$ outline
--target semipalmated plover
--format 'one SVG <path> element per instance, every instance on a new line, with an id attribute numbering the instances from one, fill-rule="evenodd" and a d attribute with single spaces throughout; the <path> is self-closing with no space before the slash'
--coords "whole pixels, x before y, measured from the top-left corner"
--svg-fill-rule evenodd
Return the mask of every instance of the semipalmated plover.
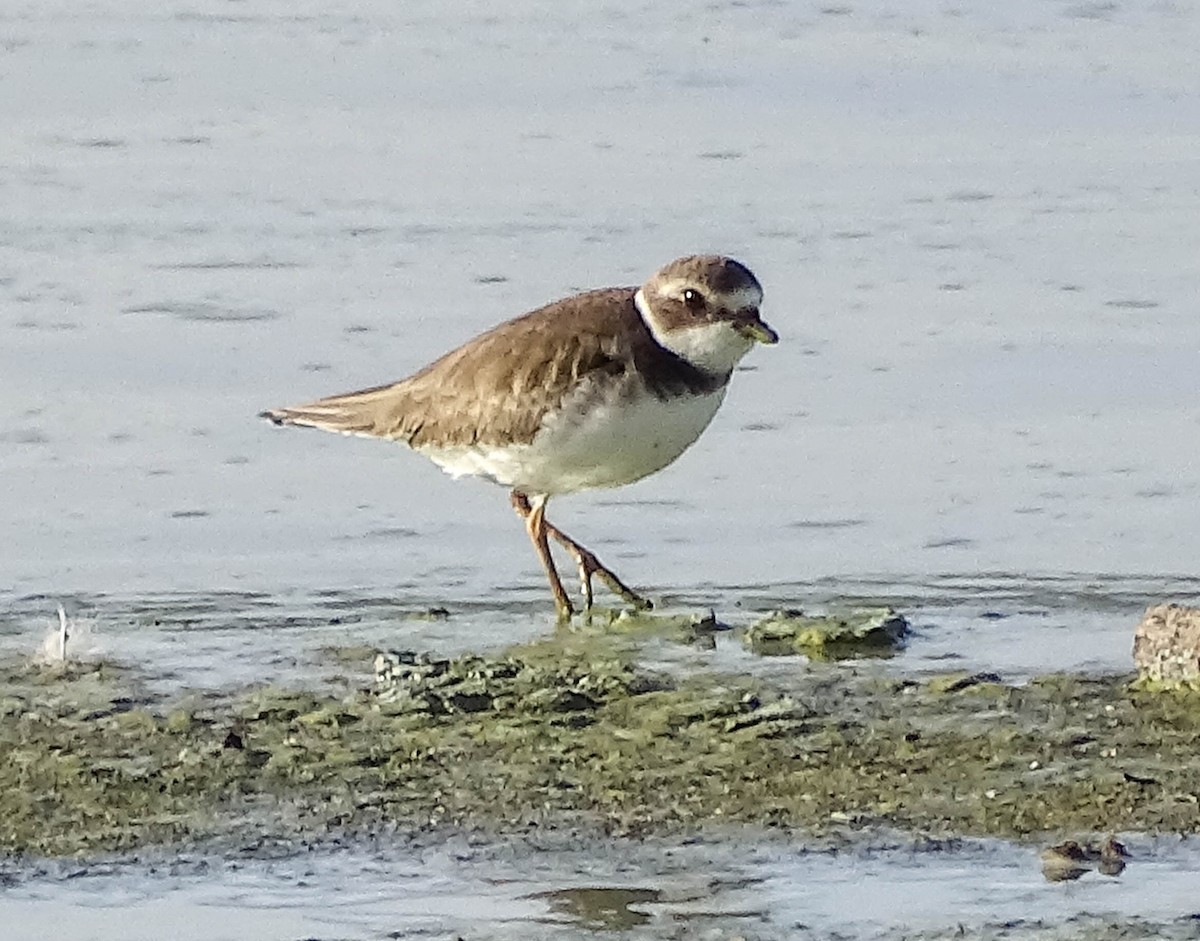
<path id="1" fill-rule="evenodd" d="M 679 258 L 657 271 L 643 286 L 594 290 L 559 300 L 495 327 L 399 382 L 260 413 L 272 422 L 401 441 L 456 477 L 474 474 L 511 489 L 511 503 L 522 519 L 547 576 L 561 618 L 573 613 L 549 549 L 549 538 L 561 544 L 577 563 L 585 607 L 593 604 L 592 576 L 598 576 L 630 605 L 649 607 L 649 602 L 623 583 L 594 554 L 545 519 L 546 501 L 555 495 L 628 484 L 666 467 L 699 437 L 721 404 L 734 368 L 756 342 L 774 344 L 779 337 L 758 315 L 763 289 L 747 267 L 728 257 L 705 255 Z"/>

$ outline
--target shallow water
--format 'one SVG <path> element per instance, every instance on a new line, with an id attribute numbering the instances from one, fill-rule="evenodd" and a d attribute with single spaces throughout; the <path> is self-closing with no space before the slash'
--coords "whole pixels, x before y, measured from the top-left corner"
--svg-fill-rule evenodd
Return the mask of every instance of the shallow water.
<path id="1" fill-rule="evenodd" d="M 0 311 L 0 456 L 7 499 L 0 517 L 0 582 L 22 593 L 347 589 L 478 599 L 505 587 L 541 585 L 536 561 L 501 493 L 486 484 L 453 481 L 398 446 L 271 428 L 253 417 L 262 408 L 397 378 L 495 322 L 580 287 L 634 282 L 682 251 L 725 250 L 750 262 L 767 287 L 766 315 L 785 340 L 750 356 L 714 426 L 674 468 L 622 491 L 557 501 L 551 515 L 600 550 L 633 584 L 690 591 L 705 584 L 768 585 L 834 576 L 926 576 L 950 573 L 1192 575 L 1200 550 L 1192 439 L 1200 390 L 1195 163 L 1200 97 L 1191 75 L 1200 22 L 1186 5 L 1010 3 L 999 9 L 699 3 L 658 11 L 629 4 L 469 6 L 452 13 L 439 4 L 229 4 L 137 1 L 115 8 L 38 3 L 0 11 L 1 79 L 14 102 L 0 150 Z"/>
<path id="2" fill-rule="evenodd" d="M 90 867 L 69 864 L 20 879 L 0 893 L 0 918 L 21 925 L 27 941 L 58 938 L 134 941 L 252 938 L 256 941 L 404 937 L 570 938 L 584 936 L 647 938 L 682 930 L 687 937 L 899 938 L 904 932 L 947 933 L 990 925 L 1055 924 L 1083 911 L 1112 922 L 1136 917 L 1164 923 L 1195 913 L 1194 873 L 1200 857 L 1194 844 L 1165 842 L 1131 845 L 1135 858 L 1118 878 L 1089 873 L 1076 882 L 1050 883 L 1043 877 L 1035 853 L 989 842 L 930 848 L 896 846 L 837 853 L 808 850 L 772 836 L 752 845 L 735 836 L 731 841 L 703 840 L 687 844 L 623 844 L 587 849 L 477 848 L 458 840 L 424 852 L 325 851 L 279 860 L 185 857 L 166 862 Z"/>
<path id="3" fill-rule="evenodd" d="M 58 618 L 53 606 L 61 601 L 69 614 L 72 656 L 112 658 L 136 669 L 151 691 L 170 698 L 190 689 L 232 688 L 250 683 L 365 683 L 371 658 L 362 653 L 339 666 L 335 653 L 340 648 L 416 649 L 445 655 L 492 650 L 530 641 L 556 629 L 542 592 L 533 588 L 496 599 L 468 599 L 416 593 L 395 596 L 333 589 L 316 594 L 168 593 L 150 595 L 1 596 L 0 651 L 33 655 L 57 638 Z M 912 675 L 947 670 L 990 671 L 1011 682 L 1048 672 L 1122 673 L 1132 671 L 1132 631 L 1143 609 L 1160 597 L 1194 592 L 1195 582 L 1184 579 L 1055 578 L 1033 579 L 959 577 L 921 581 L 894 579 L 883 582 L 842 580 L 761 588 L 726 586 L 667 596 L 663 611 L 700 614 L 712 609 L 728 627 L 746 626 L 773 610 L 801 607 L 815 613 L 857 606 L 892 605 L 907 615 L 914 630 L 901 657 L 871 667 Z M 667 667 L 785 675 L 806 669 L 804 657 L 761 658 L 748 652 L 733 632 L 717 632 L 711 646 L 665 645 L 659 658 Z"/>
<path id="4" fill-rule="evenodd" d="M 1200 532 L 1194 452 L 1197 419 L 1200 95 L 1193 77 L 1200 18 L 1187 4 L 1015 2 L 1001 5 L 764 3 L 493 5 L 137 0 L 120 4 L 17 3 L 0 10 L 0 86 L 9 102 L 0 149 L 0 647 L 33 652 L 66 605 L 79 648 L 139 665 L 156 694 L 266 680 L 344 682 L 323 649 L 353 643 L 452 650 L 505 645 L 552 629 L 541 574 L 501 491 L 450 479 L 395 446 L 269 429 L 253 417 L 259 409 L 397 378 L 495 322 L 577 288 L 638 281 L 671 256 L 697 250 L 727 251 L 749 262 L 768 289 L 764 312 L 784 341 L 749 358 L 713 427 L 675 467 L 625 490 L 555 502 L 552 517 L 672 608 L 707 609 L 736 624 L 770 608 L 887 600 L 911 615 L 917 633 L 889 670 L 990 669 L 1011 678 L 1054 669 L 1125 671 L 1132 624 L 1149 601 L 1196 598 Z M 26 937 L 257 937 L 375 937 L 387 932 L 553 937 L 580 930 L 546 892 L 592 885 L 643 889 L 644 933 L 688 923 L 820 936 L 1107 911 L 1167 918 L 1186 911 L 1165 895 L 1197 860 L 1162 849 L 1118 879 L 1044 886 L 1028 851 L 989 845 L 947 855 L 790 856 L 754 863 L 679 855 L 685 885 L 717 885 L 707 899 L 671 901 L 661 865 L 626 872 L 548 854 L 552 875 L 453 858 L 385 861 L 361 852 L 296 861 L 24 877 L 0 892 L 0 913 Z M 670 653 L 676 665 L 793 671 L 799 661 L 759 663 L 722 635 L 714 649 Z M 444 605 L 447 621 L 418 617 Z"/>

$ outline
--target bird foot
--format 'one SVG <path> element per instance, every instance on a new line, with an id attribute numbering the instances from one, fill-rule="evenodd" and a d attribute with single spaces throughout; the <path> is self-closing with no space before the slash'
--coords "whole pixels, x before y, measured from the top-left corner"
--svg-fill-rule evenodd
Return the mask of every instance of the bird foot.
<path id="1" fill-rule="evenodd" d="M 564 537 L 561 541 L 572 554 L 576 561 L 585 608 L 589 610 L 593 607 L 593 595 L 592 578 L 597 575 L 611 591 L 637 610 L 647 610 L 653 607 L 652 602 L 625 584 L 589 550 Z"/>

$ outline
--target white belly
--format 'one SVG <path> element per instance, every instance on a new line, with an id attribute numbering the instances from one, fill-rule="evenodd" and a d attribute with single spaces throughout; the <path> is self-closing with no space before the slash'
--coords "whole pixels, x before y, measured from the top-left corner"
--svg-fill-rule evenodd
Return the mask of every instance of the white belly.
<path id="1" fill-rule="evenodd" d="M 559 494 L 588 489 L 614 487 L 633 482 L 667 466 L 694 442 L 710 422 L 724 398 L 724 387 L 711 393 L 684 395 L 663 400 L 641 389 L 635 396 L 613 393 L 601 399 L 583 394 L 567 402 L 561 411 L 548 418 L 531 443 L 504 447 L 479 445 L 446 449 L 424 448 L 420 451 L 453 476 L 478 475 L 531 494 Z"/>

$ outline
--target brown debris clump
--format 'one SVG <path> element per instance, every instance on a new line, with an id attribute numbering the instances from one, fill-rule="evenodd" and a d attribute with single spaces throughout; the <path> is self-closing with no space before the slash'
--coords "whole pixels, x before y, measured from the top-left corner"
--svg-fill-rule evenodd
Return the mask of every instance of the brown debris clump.
<path id="1" fill-rule="evenodd" d="M 1148 608 L 1135 631 L 1133 654 L 1140 681 L 1172 688 L 1200 688 L 1200 608 L 1171 604 L 1161 604 Z"/>

